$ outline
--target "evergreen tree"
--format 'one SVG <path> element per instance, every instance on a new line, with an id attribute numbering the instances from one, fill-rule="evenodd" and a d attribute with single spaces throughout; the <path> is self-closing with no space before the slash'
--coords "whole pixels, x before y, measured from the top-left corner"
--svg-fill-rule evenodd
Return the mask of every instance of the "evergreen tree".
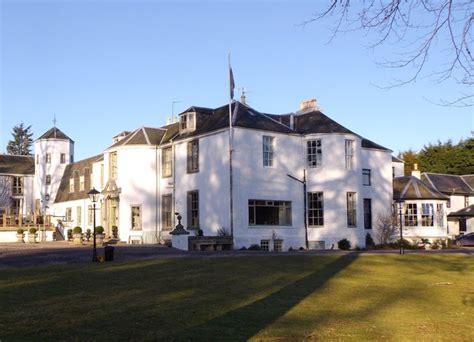
<path id="1" fill-rule="evenodd" d="M 404 167 L 404 175 L 407 176 L 411 175 L 411 173 L 414 169 L 414 164 L 419 162 L 418 159 L 418 154 L 414 151 L 411 149 L 399 153 L 398 158 L 402 159 L 405 162 Z"/>
<path id="2" fill-rule="evenodd" d="M 13 139 L 8 142 L 7 149 L 7 153 L 11 155 L 31 155 L 31 149 L 33 140 L 32 139 L 33 134 L 30 130 L 32 126 L 25 127 L 23 123 L 21 123 L 13 127 L 12 135 Z"/>

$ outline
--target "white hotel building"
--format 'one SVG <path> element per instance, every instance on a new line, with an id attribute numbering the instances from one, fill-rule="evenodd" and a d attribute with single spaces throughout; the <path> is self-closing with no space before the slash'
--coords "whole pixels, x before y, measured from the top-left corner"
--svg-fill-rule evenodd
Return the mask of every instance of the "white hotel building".
<path id="1" fill-rule="evenodd" d="M 261 113 L 240 102 L 232 103 L 232 139 L 229 138 L 229 105 L 216 108 L 191 107 L 179 115 L 179 121 L 159 128 L 141 127 L 132 132 L 124 132 L 114 137 L 113 144 L 96 156 L 74 162 L 74 142 L 57 128 L 53 128 L 35 142 L 35 191 L 36 209 L 62 220 L 66 227 L 82 226 L 83 230 L 92 227 L 92 212 L 87 192 L 93 187 L 101 191 L 102 197 L 97 214 L 97 224 L 104 226 L 107 237 L 112 235 L 112 227 L 117 225 L 119 239 L 126 242 L 161 243 L 171 239 L 170 232 L 176 224 L 174 212 L 179 212 L 183 216 L 182 224 L 192 237 L 200 232 L 205 236 L 216 236 L 225 231 L 232 234 L 233 248 L 248 247 L 253 244 L 272 247 L 276 239 L 279 249 L 306 247 L 306 235 L 310 249 L 336 248 L 339 240 L 346 238 L 351 241 L 353 247 L 364 247 L 367 232 L 373 236 L 374 222 L 378 214 L 390 211 L 392 204 L 392 180 L 394 176 L 402 176 L 403 169 L 392 162 L 391 151 L 345 128 L 318 110 L 315 100 L 303 102 L 298 112 L 280 115 Z M 306 174 L 308 222 L 305 230 L 303 185 L 287 175 L 302 179 Z M 232 178 L 229 154 L 229 141 L 232 140 Z"/>

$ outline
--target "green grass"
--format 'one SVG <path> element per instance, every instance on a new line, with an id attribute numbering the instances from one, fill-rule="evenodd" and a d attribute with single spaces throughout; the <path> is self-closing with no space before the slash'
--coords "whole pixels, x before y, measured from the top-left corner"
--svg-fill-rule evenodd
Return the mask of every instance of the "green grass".
<path id="1" fill-rule="evenodd" d="M 474 259 L 464 255 L 373 255 L 369 256 L 297 256 L 214 258 L 176 258 L 117 263 L 54 266 L 0 271 L 0 340 L 135 340 L 300 340 L 304 339 L 325 340 L 427 340 L 474 341 Z"/>

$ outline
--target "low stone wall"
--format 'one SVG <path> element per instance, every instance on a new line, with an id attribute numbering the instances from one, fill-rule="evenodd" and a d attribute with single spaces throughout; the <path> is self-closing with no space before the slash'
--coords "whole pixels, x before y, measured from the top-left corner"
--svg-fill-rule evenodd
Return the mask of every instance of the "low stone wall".
<path id="1" fill-rule="evenodd" d="M 17 242 L 17 240 L 16 233 L 17 235 L 16 229 L 14 230 L 2 230 L 4 229 L 0 230 L 0 243 L 6 243 L 13 242 L 11 243 Z M 36 233 L 37 236 L 36 241 L 38 242 L 42 242 L 53 241 L 53 231 L 49 230 L 43 231 L 41 230 Z M 24 233 L 24 240 L 27 244 L 28 242 L 28 234 L 26 230 Z"/>
<path id="2" fill-rule="evenodd" d="M 232 237 L 228 236 L 190 236 L 188 240 L 189 246 L 189 250 L 196 250 L 200 251 L 207 250 L 216 250 L 214 251 L 223 250 L 231 250 L 233 244 Z"/>

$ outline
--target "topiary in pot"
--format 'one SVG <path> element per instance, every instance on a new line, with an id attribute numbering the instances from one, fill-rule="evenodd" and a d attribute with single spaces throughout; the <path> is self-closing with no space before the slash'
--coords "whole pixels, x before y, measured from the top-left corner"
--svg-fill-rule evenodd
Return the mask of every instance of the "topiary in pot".
<path id="1" fill-rule="evenodd" d="M 104 228 L 101 226 L 97 226 L 96 229 L 96 242 L 98 245 L 102 245 L 104 241 L 105 235 L 103 234 L 104 232 Z"/>
<path id="2" fill-rule="evenodd" d="M 36 241 L 36 235 L 37 229 L 35 228 L 30 228 L 29 231 L 28 238 L 28 242 L 31 243 L 35 243 Z"/>
<path id="3" fill-rule="evenodd" d="M 16 239 L 17 237 L 17 242 L 23 243 L 25 242 L 24 239 L 24 230 L 20 228 L 20 229 L 17 230 Z"/>
<path id="4" fill-rule="evenodd" d="M 89 242 L 92 235 L 91 229 L 87 229 L 85 235 L 87 241 Z"/>
<path id="5" fill-rule="evenodd" d="M 75 226 L 73 230 L 74 244 L 78 244 L 78 245 L 82 244 L 82 228 L 79 226 Z"/>

